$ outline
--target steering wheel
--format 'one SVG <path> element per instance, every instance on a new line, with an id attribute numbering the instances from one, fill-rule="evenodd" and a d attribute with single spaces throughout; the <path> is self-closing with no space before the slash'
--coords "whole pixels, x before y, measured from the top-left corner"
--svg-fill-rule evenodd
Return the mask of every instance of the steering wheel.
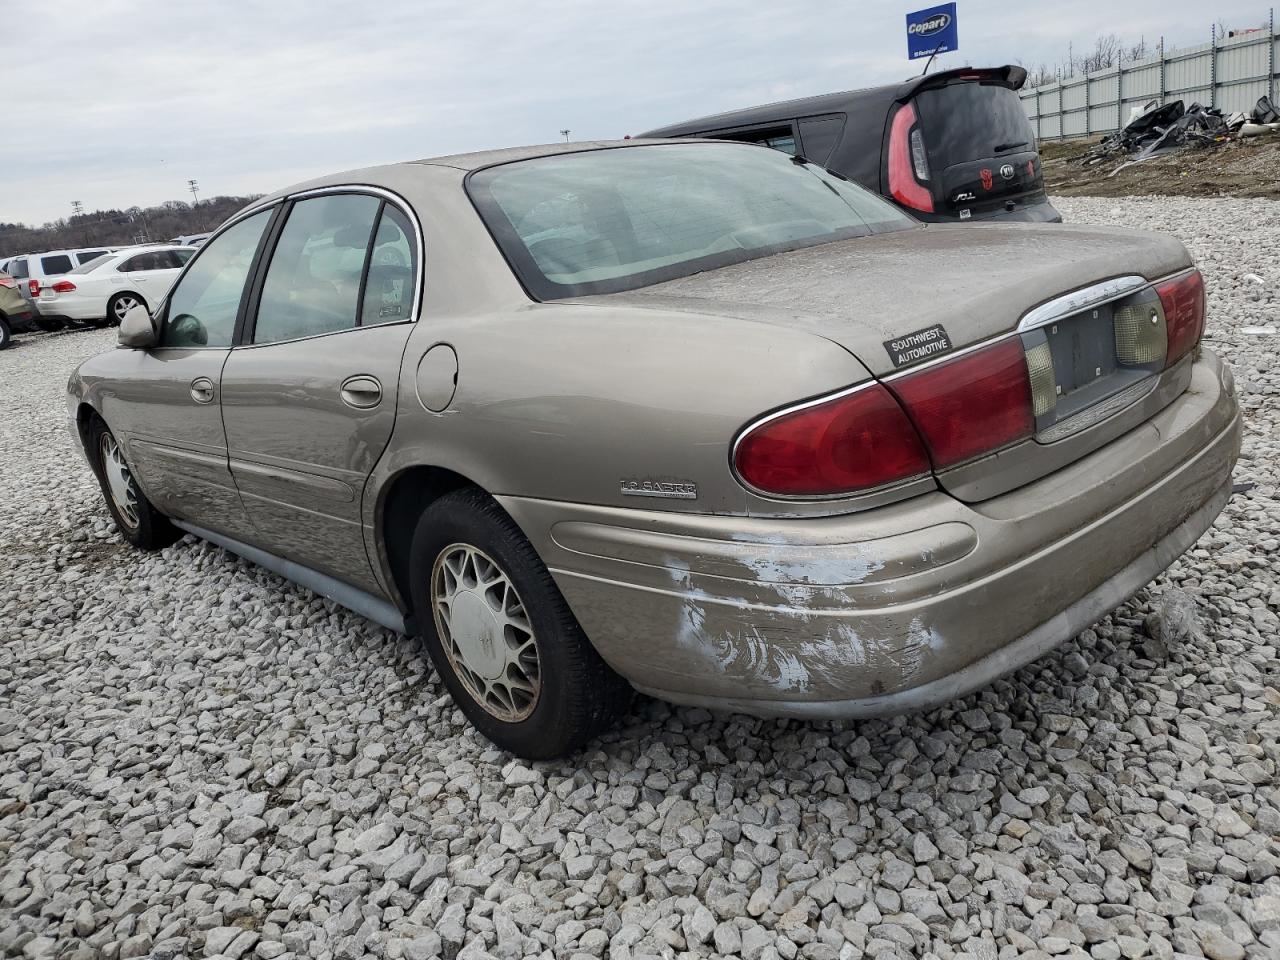
<path id="1" fill-rule="evenodd" d="M 380 266 L 406 267 L 407 264 L 401 251 L 394 246 L 387 246 L 375 250 L 374 257 L 374 264 Z"/>
<path id="2" fill-rule="evenodd" d="M 202 322 L 192 314 L 181 314 L 168 320 L 167 326 L 172 334 L 172 338 L 178 342 L 172 345 L 196 345 L 203 346 L 208 344 L 208 333 Z"/>

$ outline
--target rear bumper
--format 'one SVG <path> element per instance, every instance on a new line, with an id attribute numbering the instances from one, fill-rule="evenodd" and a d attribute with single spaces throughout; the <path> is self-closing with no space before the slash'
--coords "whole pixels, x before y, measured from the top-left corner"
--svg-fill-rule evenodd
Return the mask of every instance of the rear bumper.
<path id="1" fill-rule="evenodd" d="M 854 717 L 925 708 L 968 692 L 1028 662 L 1083 629 L 1153 578 L 1199 537 L 1225 505 L 1242 430 L 1228 370 L 1208 352 L 1194 367 L 1190 388 L 1165 410 L 1115 441 L 1039 481 L 977 504 L 964 504 L 939 491 L 858 514 L 822 518 L 784 519 L 696 516 L 507 499 L 502 502 L 531 537 L 600 655 L 639 689 L 668 700 L 775 716 Z"/>
<path id="2" fill-rule="evenodd" d="M 35 311 L 28 309 L 25 310 L 2 314 L 12 331 L 16 333 L 26 332 L 36 329 L 38 316 Z"/>
<path id="3" fill-rule="evenodd" d="M 54 299 L 36 301 L 41 315 L 46 318 L 65 321 L 74 320 L 97 320 L 105 317 L 105 305 L 95 299 L 68 297 L 64 295 Z"/>

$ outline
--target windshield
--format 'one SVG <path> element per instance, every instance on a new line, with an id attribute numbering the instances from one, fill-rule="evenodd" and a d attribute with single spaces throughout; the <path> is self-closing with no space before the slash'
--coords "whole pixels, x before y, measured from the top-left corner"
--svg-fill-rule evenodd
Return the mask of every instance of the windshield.
<path id="1" fill-rule="evenodd" d="M 539 300 L 623 291 L 799 247 L 913 227 L 915 222 L 881 199 L 811 163 L 801 163 L 765 147 L 730 143 L 698 143 L 609 149 L 537 158 L 480 170 L 468 179 L 468 188 L 483 218 L 527 289 Z"/>
<path id="2" fill-rule="evenodd" d="M 1003 155 L 1034 150 L 1034 135 L 1017 93 L 1005 86 L 966 81 L 926 90 L 916 95 L 915 100 L 931 165 L 940 170 L 954 164 L 995 158 Z"/>

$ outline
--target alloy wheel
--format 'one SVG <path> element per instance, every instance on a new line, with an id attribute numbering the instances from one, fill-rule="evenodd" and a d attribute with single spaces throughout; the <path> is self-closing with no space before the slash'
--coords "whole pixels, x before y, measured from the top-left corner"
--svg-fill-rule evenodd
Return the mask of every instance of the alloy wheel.
<path id="1" fill-rule="evenodd" d="M 433 566 L 431 588 L 433 612 L 441 644 L 450 664 L 469 695 L 491 715 L 504 722 L 518 722 L 532 715 L 541 689 L 540 660 L 534 631 L 526 609 L 507 573 L 488 555 L 470 544 L 455 543 L 441 550 Z"/>
<path id="2" fill-rule="evenodd" d="M 124 459 L 117 443 L 111 433 L 104 433 L 101 438 L 100 447 L 103 473 L 106 479 L 111 498 L 122 520 L 133 530 L 139 526 L 139 504 L 137 491 L 128 466 Z"/>
<path id="3" fill-rule="evenodd" d="M 127 312 L 135 306 L 139 306 L 139 301 L 132 296 L 125 294 L 117 297 L 114 302 L 112 311 L 113 316 L 117 323 L 122 322 Z"/>

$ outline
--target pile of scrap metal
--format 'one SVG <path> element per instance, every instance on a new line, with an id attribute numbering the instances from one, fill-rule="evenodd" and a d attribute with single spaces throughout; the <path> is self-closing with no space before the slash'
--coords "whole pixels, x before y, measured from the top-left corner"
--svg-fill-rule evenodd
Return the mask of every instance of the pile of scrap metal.
<path id="1" fill-rule="evenodd" d="M 1089 166 L 1122 157 L 1126 159 L 1112 174 L 1132 164 L 1194 146 L 1217 146 L 1237 136 L 1253 136 L 1280 130 L 1280 116 L 1268 97 L 1264 96 L 1257 102 L 1250 118 L 1239 112 L 1228 115 L 1217 109 L 1196 103 L 1187 108 L 1181 99 L 1161 105 L 1152 101 L 1120 131 L 1107 137 L 1079 158 L 1082 165 Z"/>

